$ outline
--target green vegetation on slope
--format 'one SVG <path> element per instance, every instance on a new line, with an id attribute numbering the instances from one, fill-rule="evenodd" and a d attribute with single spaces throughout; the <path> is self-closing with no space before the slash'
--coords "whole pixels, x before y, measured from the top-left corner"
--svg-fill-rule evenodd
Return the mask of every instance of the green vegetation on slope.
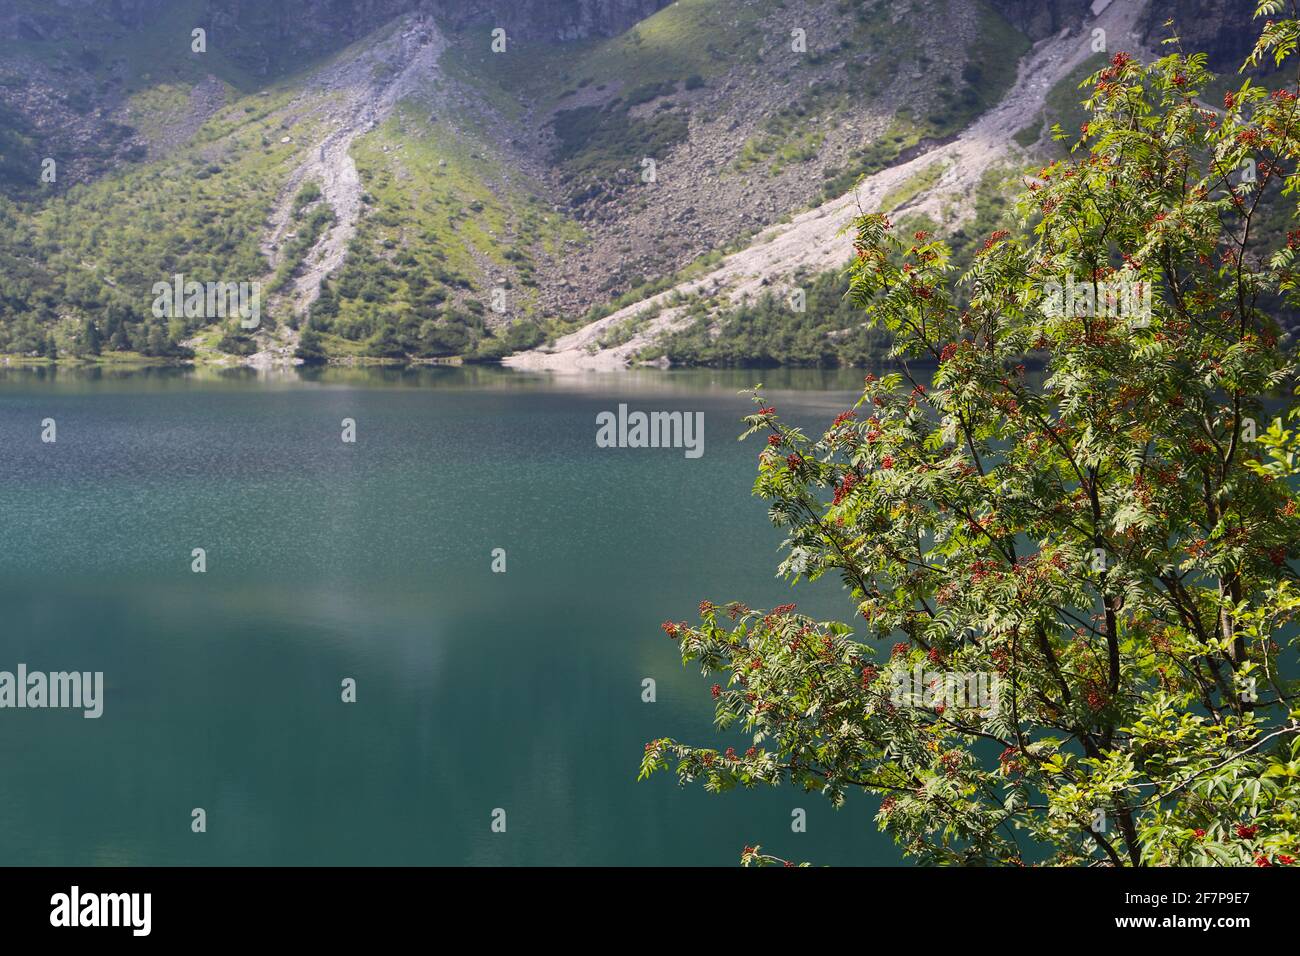
<path id="1" fill-rule="evenodd" d="M 0 103 L 0 194 L 18 197 L 30 197 L 36 195 L 41 187 L 39 177 L 42 156 L 37 147 L 37 133 L 25 117 Z"/>
<path id="2" fill-rule="evenodd" d="M 265 277 L 267 266 L 258 249 L 264 219 L 311 133 L 280 121 L 291 88 L 283 85 L 273 96 L 245 96 L 213 116 L 180 152 L 164 162 L 132 167 L 52 203 L 30 221 L 18 209 L 3 210 L 15 225 L 0 240 L 0 262 L 17 281 L 0 290 L 0 352 L 83 349 L 88 337 L 102 339 L 104 354 L 181 355 L 180 341 L 197 336 L 234 352 L 249 353 L 253 342 L 231 330 L 209 336 L 203 320 L 157 320 L 148 313 L 151 285 L 179 271 L 192 278 L 237 281 Z M 345 264 L 325 281 L 305 332 L 304 355 L 491 358 L 536 344 L 569 326 L 538 319 L 537 262 L 586 239 L 579 228 L 532 195 L 545 194 L 495 163 L 492 137 L 438 120 L 407 103 L 388 123 L 356 141 L 352 150 L 367 194 Z M 555 113 L 556 157 L 579 200 L 602 194 L 625 168 L 635 174 L 638 157 L 662 155 L 687 134 L 683 99 L 738 63 L 760 62 L 759 25 L 785 5 L 779 0 L 727 5 L 697 0 L 678 0 L 621 37 L 561 45 L 515 42 L 504 56 L 489 51 L 486 31 L 480 44 L 454 43 L 444 60 L 508 110 L 518 108 L 521 92 Z M 924 140 L 949 135 L 1003 95 L 1027 41 L 981 2 L 979 39 L 951 64 L 930 62 L 913 26 L 881 16 L 878 6 L 844 4 L 855 26 L 831 45 L 811 40 L 810 62 L 843 61 L 842 79 L 814 83 L 768 121 L 741 161 L 778 170 L 816 155 L 826 124 L 860 97 L 879 94 L 896 81 L 900 61 L 939 73 L 938 92 L 898 112 L 885 135 L 865 148 L 849 168 L 829 171 L 826 195 L 842 193 L 861 175 L 882 169 Z M 873 348 L 840 322 L 836 275 L 809 278 L 809 311 L 782 330 L 776 320 L 784 303 L 754 304 L 744 319 L 724 317 L 719 340 L 694 339 L 695 326 L 674 345 L 682 362 L 833 364 L 861 361 Z M 126 56 L 133 85 L 132 113 L 146 134 L 186 107 L 195 70 L 224 61 L 189 59 L 187 26 L 181 44 L 162 58 L 135 57 L 140 38 L 116 36 L 103 50 L 104 69 Z M 287 243 L 270 291 L 284 291 L 335 216 L 310 183 L 294 205 L 296 236 Z M 169 36 L 194 17 L 193 4 L 179 3 L 147 34 Z M 227 63 L 218 71 L 231 93 L 254 86 L 244 65 Z M 0 133 L 0 176 L 7 157 L 32 148 L 15 125 L 10 146 Z M 934 185 L 926 178 L 885 199 L 902 204 Z M 665 279 L 636 288 L 635 300 L 668 286 Z M 492 311 L 495 289 L 505 292 L 505 313 Z M 617 302 L 588 314 L 609 314 Z"/>
<path id="3" fill-rule="evenodd" d="M 789 292 L 769 292 L 753 302 L 712 317 L 707 302 L 701 301 L 690 308 L 696 317 L 686 328 L 669 336 L 646 351 L 643 357 L 651 360 L 665 354 L 675 365 L 758 366 L 782 365 L 816 367 L 869 364 L 888 348 L 889 336 L 862 323 L 862 312 L 847 300 L 848 276 L 839 272 L 828 272 L 796 280 L 805 293 L 804 312 L 795 312 Z"/>
<path id="4" fill-rule="evenodd" d="M 609 182 L 617 178 L 620 170 L 630 174 L 624 178 L 628 183 L 640 172 L 639 159 L 646 157 L 662 157 L 675 145 L 685 139 L 688 131 L 688 118 L 682 113 L 663 109 L 647 119 L 629 115 L 629 102 L 617 99 L 602 107 L 588 106 L 562 111 L 556 115 L 554 126 L 559 143 L 555 153 L 556 160 L 566 165 L 565 182 L 580 180 L 590 184 L 572 198 L 577 202 L 597 197 L 609 191 Z"/>
<path id="5" fill-rule="evenodd" d="M 322 286 L 320 298 L 312 309 L 309 327 L 326 345 L 350 354 L 387 358 L 460 355 L 494 357 L 539 343 L 542 332 L 536 322 L 536 257 L 557 252 L 565 241 L 582 241 L 583 233 L 528 192 L 501 186 L 504 173 L 475 141 L 427 118 L 415 105 L 404 103 L 390 120 L 354 144 L 353 153 L 365 188 L 365 209 L 342 269 Z M 489 314 L 495 288 L 504 295 L 502 315 Z M 498 335 L 489 327 L 509 322 Z"/>
<path id="6" fill-rule="evenodd" d="M 202 319 L 153 317 L 153 286 L 178 274 L 199 282 L 239 282 L 260 279 L 266 267 L 258 245 L 265 219 L 299 146 L 279 142 L 286 130 L 266 117 L 227 110 L 215 117 L 190 147 L 161 162 L 129 167 L 89 185 L 78 185 L 31 213 L 0 200 L 6 227 L 0 235 L 0 254 L 6 280 L 0 302 L 0 352 L 26 354 L 42 349 L 52 333 L 61 349 L 75 350 L 89 323 L 94 323 L 107 351 L 140 353 L 157 357 L 182 355 L 179 343 L 207 323 Z"/>

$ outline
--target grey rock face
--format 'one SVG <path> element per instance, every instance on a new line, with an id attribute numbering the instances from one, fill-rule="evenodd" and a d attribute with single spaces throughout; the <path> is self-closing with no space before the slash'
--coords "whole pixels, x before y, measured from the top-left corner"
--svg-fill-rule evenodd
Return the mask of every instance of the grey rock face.
<path id="1" fill-rule="evenodd" d="M 1079 24 L 1089 10 L 1093 0 L 991 0 L 991 5 L 1032 40 L 1038 40 L 1058 33 L 1061 29 Z"/>
<path id="2" fill-rule="evenodd" d="M 1164 25 L 1169 19 L 1174 21 L 1173 32 L 1182 39 L 1184 50 L 1207 52 L 1210 58 L 1209 67 L 1218 72 L 1236 71 L 1248 56 L 1262 28 L 1262 22 L 1254 19 L 1255 0 L 1154 0 L 1148 12 L 1145 38 L 1148 45 L 1155 48 L 1171 33 Z"/>
<path id="3" fill-rule="evenodd" d="M 670 0 L 273 0 L 208 0 L 208 14 L 213 30 L 237 38 L 233 45 L 263 60 L 278 51 L 300 54 L 318 53 L 345 45 L 398 15 L 415 12 L 433 16 L 453 29 L 481 23 L 486 30 L 500 26 L 517 39 L 567 41 L 618 34 L 667 5 Z"/>
<path id="4" fill-rule="evenodd" d="M 14 40 L 26 42 L 66 40 L 80 37 L 89 41 L 103 41 L 96 32 L 106 19 L 124 28 L 138 26 L 156 15 L 165 7 L 167 0 L 61 0 L 52 4 L 48 12 L 23 12 L 0 3 L 0 40 Z"/>
<path id="5" fill-rule="evenodd" d="M 500 25 L 514 38 L 558 42 L 617 35 L 667 5 L 672 0 L 209 0 L 196 26 L 202 26 L 238 60 L 271 73 L 272 57 L 318 54 L 340 48 L 399 15 L 421 11 L 457 28 L 481 22 L 486 30 Z M 169 0 L 58 0 L 48 13 L 32 13 L 9 9 L 0 2 L 0 40 L 47 42 L 81 38 L 94 48 L 104 40 L 98 33 L 105 23 L 127 31 L 159 15 Z"/>

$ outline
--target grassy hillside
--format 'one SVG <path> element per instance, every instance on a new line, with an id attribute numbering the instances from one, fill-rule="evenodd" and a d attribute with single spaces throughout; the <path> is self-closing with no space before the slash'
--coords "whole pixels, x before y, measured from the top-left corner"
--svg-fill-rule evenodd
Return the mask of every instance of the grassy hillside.
<path id="1" fill-rule="evenodd" d="M 294 170 L 329 130 L 323 118 L 302 106 L 291 82 L 271 92 L 240 97 L 210 118 L 185 145 L 163 160 L 134 164 L 33 207 L 3 202 L 6 231 L 0 238 L 0 258 L 9 280 L 0 299 L 0 352 L 19 355 L 83 352 L 90 325 L 103 350 L 166 358 L 187 354 L 180 344 L 212 323 L 202 319 L 160 320 L 150 314 L 153 285 L 179 272 L 199 281 L 266 281 L 266 294 L 283 290 L 333 212 L 319 203 L 295 203 L 295 229 L 274 275 L 261 248 L 270 214 Z M 481 314 L 497 280 L 508 292 L 506 313 L 475 321 L 474 342 L 487 336 L 487 327 L 530 316 L 536 311 L 536 259 L 582 239 L 582 233 L 541 201 L 539 184 L 502 185 L 519 174 L 490 159 L 488 142 L 469 128 L 429 122 L 427 109 L 413 101 L 401 103 L 391 119 L 355 142 L 351 152 L 366 190 L 363 210 L 345 267 L 331 280 L 313 321 L 346 354 L 442 353 L 420 329 Z M 297 324 L 281 300 L 263 304 L 262 326 L 272 329 L 279 320 Z M 254 350 L 246 336 L 217 336 L 224 350 L 246 353 Z M 168 99 L 171 86 L 160 86 L 138 96 Z M 516 333 L 514 347 L 536 344 L 535 329 L 521 345 Z M 484 348 L 505 349 L 494 340 Z"/>
<path id="2" fill-rule="evenodd" d="M 26 117 L 17 111 L 0 104 L 0 194 L 33 199 L 40 191 L 39 176 L 43 155 L 39 148 L 39 139 L 37 131 Z"/>
<path id="3" fill-rule="evenodd" d="M 480 140 L 430 119 L 413 104 L 405 104 L 393 118 L 358 143 L 353 152 L 366 189 L 367 212 L 351 245 L 348 260 L 312 310 L 310 325 L 345 353 L 392 357 L 409 354 L 425 357 L 462 354 L 502 354 L 509 331 L 491 335 L 488 326 L 522 322 L 526 326 L 513 332 L 517 349 L 538 343 L 536 261 L 541 257 L 561 254 L 564 244 L 584 241 L 582 231 L 539 199 L 540 189 L 502 186 L 508 171 L 488 156 L 488 149 Z M 502 312 L 489 315 L 494 287 L 503 290 Z"/>
<path id="4" fill-rule="evenodd" d="M 564 44 L 512 41 L 507 54 L 493 54 L 480 28 L 452 33 L 425 90 L 405 90 L 393 113 L 352 140 L 349 153 L 364 191 L 358 214 L 319 199 L 320 183 L 299 180 L 306 160 L 340 120 L 330 101 L 405 68 L 402 58 L 379 62 L 361 82 L 352 73 L 308 94 L 317 71 L 347 66 L 405 27 L 391 26 L 294 74 L 306 60 L 280 59 L 270 84 L 246 51 L 232 57 L 212 32 L 207 55 L 190 53 L 190 29 L 202 20 L 203 0 L 180 0 L 140 31 L 123 30 L 109 18 L 80 24 L 61 40 L 18 40 L 0 51 L 0 64 L 26 57 L 52 74 L 75 78 L 62 106 L 78 117 L 97 94 L 119 109 L 102 127 L 149 144 L 125 157 L 106 137 L 104 155 L 118 158 L 111 173 L 58 191 L 31 186 L 45 147 L 29 116 L 0 114 L 0 187 L 14 200 L 1 203 L 0 263 L 8 280 L 0 291 L 0 354 L 142 355 L 163 360 L 188 354 L 184 343 L 243 355 L 267 346 L 225 323 L 151 316 L 152 286 L 178 272 L 200 281 L 265 281 L 262 326 L 302 329 L 306 356 L 491 357 L 535 345 L 603 308 L 660 289 L 791 210 L 840 193 L 926 141 L 951 135 L 1000 98 L 1026 40 L 981 0 L 825 2 L 821 0 L 678 0 L 619 37 Z M 813 315 L 780 328 L 774 311 L 758 304 L 710 344 L 697 328 L 678 339 L 682 361 L 839 361 L 873 345 L 845 335 L 829 353 L 815 338 L 847 329 L 830 293 L 838 279 L 807 277 L 817 290 Z M 289 305 L 301 284 L 316 292 L 312 256 L 344 220 L 352 232 L 344 262 L 324 279 L 309 315 L 295 315 Z M 642 156 L 668 160 L 686 153 L 656 193 L 634 191 Z M 290 199 L 302 197 L 276 236 L 275 266 L 267 254 L 273 213 Z M 807 52 L 790 51 L 791 24 L 808 25 Z M 938 36 L 927 24 L 949 22 L 952 36 Z M 255 16 L 278 17 L 274 2 Z"/>
<path id="5" fill-rule="evenodd" d="M 263 99 L 253 113 L 230 107 L 207 125 L 191 147 L 165 161 L 132 166 L 91 184 L 77 186 L 32 211 L 7 205 L 7 217 L 20 225 L 0 236 L 0 252 L 25 278 L 0 307 L 0 351 L 20 354 L 34 350 L 45 337 L 31 328 L 30 316 L 38 315 L 63 352 L 74 347 L 91 321 L 109 349 L 161 356 L 177 354 L 179 342 L 194 330 L 184 319 L 160 320 L 150 314 L 153 284 L 179 272 L 202 281 L 245 281 L 259 278 L 265 267 L 257 246 L 266 212 L 276 195 L 298 146 L 279 142 L 288 133 L 306 133 L 271 117 L 276 101 Z"/>

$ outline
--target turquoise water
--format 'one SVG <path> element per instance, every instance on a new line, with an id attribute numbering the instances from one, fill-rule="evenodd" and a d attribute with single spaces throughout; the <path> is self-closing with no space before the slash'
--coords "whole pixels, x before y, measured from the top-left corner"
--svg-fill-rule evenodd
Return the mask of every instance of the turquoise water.
<path id="1" fill-rule="evenodd" d="M 736 391 L 761 379 L 783 414 L 813 430 L 850 405 L 860 372 L 651 372 L 563 379 L 485 369 L 334 371 L 269 376 L 156 371 L 124 375 L 0 372 L 0 669 L 104 671 L 104 716 L 88 721 L 77 711 L 0 709 L 0 864 L 506 864 L 733 865 L 747 842 L 787 857 L 833 864 L 898 862 L 894 845 L 874 830 L 874 802 L 858 796 L 843 811 L 793 789 L 709 795 L 663 777 L 635 782 L 643 743 L 662 734 L 722 746 L 744 742 L 714 733 L 708 684 L 658 628 L 663 619 L 693 620 L 701 598 L 769 606 L 795 599 L 804 611 L 843 619 L 852 613 L 836 581 L 791 589 L 773 577 L 780 537 L 750 492 L 759 443 L 735 441 L 750 403 Z M 696 461 L 673 449 L 597 448 L 595 417 L 625 401 L 632 409 L 704 412 L 705 453 Z M 808 833 L 791 833 L 793 808 L 807 809 Z M 207 811 L 207 833 L 191 833 L 191 809 Z M 357 421 L 357 443 L 340 441 L 341 419 Z M 192 549 L 206 549 L 207 573 L 191 573 Z M 357 703 L 340 701 L 342 679 L 357 681 Z M 40 442 L 44 418 L 57 421 L 57 443 Z M 657 702 L 641 702 L 643 678 L 657 680 Z M 492 549 L 505 548 L 507 573 L 492 573 Z M 506 833 L 491 832 L 494 809 L 506 810 Z"/>

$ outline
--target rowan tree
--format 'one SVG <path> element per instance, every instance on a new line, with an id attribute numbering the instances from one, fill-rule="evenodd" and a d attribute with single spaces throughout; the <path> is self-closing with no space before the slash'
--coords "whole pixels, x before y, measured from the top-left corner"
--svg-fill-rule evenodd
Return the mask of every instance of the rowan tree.
<path id="1" fill-rule="evenodd" d="M 855 624 L 809 620 L 792 605 L 768 610 L 703 602 L 699 625 L 665 624 L 684 657 L 712 677 L 718 726 L 753 736 L 744 753 L 660 739 L 646 745 L 641 776 L 668 769 L 713 791 L 786 783 L 823 794 L 837 806 L 870 798 L 876 820 L 911 857 L 928 864 L 1293 865 L 1300 856 L 1300 706 L 1297 702 L 1297 479 L 1300 463 L 1293 349 L 1280 321 L 1297 307 L 1299 232 L 1268 227 L 1280 207 L 1294 217 L 1300 150 L 1300 80 L 1272 94 L 1246 80 L 1213 109 L 1203 101 L 1206 57 L 1175 51 L 1146 66 L 1122 52 L 1090 80 L 1089 120 L 1069 157 L 1027 177 L 1019 205 L 1025 229 L 991 235 L 964 276 L 954 277 L 947 243 L 922 232 L 900 238 L 884 214 L 858 219 L 850 294 L 870 322 L 892 332 L 898 372 L 867 378 L 861 399 L 816 439 L 789 425 L 759 396 L 745 436 L 765 435 L 755 488 L 787 535 L 780 571 L 794 581 L 839 574 L 850 597 Z M 899 676 L 922 666 L 927 674 L 995 674 L 999 692 L 993 708 L 899 698 Z M 1289 68 L 1300 34 L 1296 19 L 1267 23 L 1254 56 Z M 745 864 L 786 862 L 755 847 L 742 854 Z M 1051 294 L 1074 280 L 1074 302 Z M 1123 309 L 1149 291 L 1151 308 Z"/>

